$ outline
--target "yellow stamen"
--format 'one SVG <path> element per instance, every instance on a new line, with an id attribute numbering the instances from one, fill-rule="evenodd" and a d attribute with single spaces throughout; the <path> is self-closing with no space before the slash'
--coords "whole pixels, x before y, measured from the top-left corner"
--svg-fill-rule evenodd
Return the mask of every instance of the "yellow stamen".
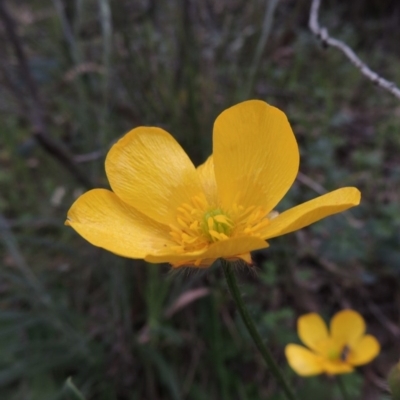
<path id="1" fill-rule="evenodd" d="M 232 231 L 232 227 L 234 226 L 233 222 L 229 216 L 229 215 L 219 208 L 208 210 L 204 215 L 203 221 L 200 225 L 204 235 L 212 241 L 221 240 L 225 240 L 225 238 L 229 237 Z M 220 235 L 223 234 L 223 236 Z"/>
<path id="2" fill-rule="evenodd" d="M 228 240 L 231 237 L 244 237 L 249 236 L 263 238 L 263 231 L 270 221 L 270 219 L 276 216 L 276 212 L 269 212 L 261 207 L 252 205 L 248 207 L 234 203 L 229 211 L 219 207 L 211 208 L 208 204 L 206 199 L 203 195 L 199 195 L 192 198 L 190 202 L 183 204 L 177 208 L 176 223 L 170 225 L 170 236 L 177 246 L 172 246 L 170 249 L 178 254 L 196 252 L 205 250 L 215 242 Z M 193 262 L 199 264 L 203 261 L 194 257 Z"/>

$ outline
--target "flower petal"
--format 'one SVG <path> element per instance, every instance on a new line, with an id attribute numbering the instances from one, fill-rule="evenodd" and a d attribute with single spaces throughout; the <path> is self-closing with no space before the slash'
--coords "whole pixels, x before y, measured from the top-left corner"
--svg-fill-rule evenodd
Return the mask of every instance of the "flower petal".
<path id="1" fill-rule="evenodd" d="M 207 199 L 210 205 L 217 205 L 218 202 L 217 197 L 217 186 L 215 178 L 214 165 L 213 156 L 211 155 L 204 163 L 197 167 L 197 170 L 200 181 Z"/>
<path id="2" fill-rule="evenodd" d="M 165 244 L 171 244 L 168 234 L 168 228 L 165 226 L 149 218 L 120 200 L 113 192 L 103 189 L 95 189 L 85 193 L 76 200 L 69 210 L 66 223 L 74 229 L 83 237 L 92 244 L 122 256 L 132 258 L 143 258 L 147 253 L 156 251 L 165 246 Z"/>
<path id="3" fill-rule="evenodd" d="M 287 118 L 283 112 L 260 100 L 250 100 L 238 104 L 222 112 L 217 118 L 214 125 L 213 142 L 213 149 L 215 172 L 221 206 L 228 209 L 235 203 L 244 207 L 261 206 L 269 211 L 281 200 L 292 184 L 298 172 L 299 160 L 299 153 L 297 143 Z"/>
<path id="4" fill-rule="evenodd" d="M 346 187 L 331 192 L 306 202 L 290 209 L 280 214 L 275 218 L 271 220 L 269 225 L 267 225 L 262 234 L 264 239 L 280 236 L 300 229 L 326 217 L 343 211 L 359 204 L 361 195 L 358 189 L 351 187 Z"/>
<path id="5" fill-rule="evenodd" d="M 355 369 L 349 364 L 344 362 L 338 361 L 330 361 L 325 359 L 323 362 L 323 366 L 324 372 L 328 374 L 328 375 L 332 375 L 348 373 L 352 372 Z"/>
<path id="6" fill-rule="evenodd" d="M 355 311 L 351 310 L 342 310 L 334 315 L 330 323 L 330 330 L 332 338 L 336 341 L 348 345 L 352 348 L 354 344 L 356 344 L 364 334 L 366 327 L 365 322 L 363 318 L 360 314 Z"/>
<path id="7" fill-rule="evenodd" d="M 370 335 L 365 335 L 352 347 L 347 359 L 347 362 L 352 365 L 357 366 L 362 365 L 368 363 L 374 359 L 378 355 L 380 351 L 380 344 L 374 336 Z"/>
<path id="8" fill-rule="evenodd" d="M 324 352 L 324 348 L 322 346 L 328 339 L 328 330 L 326 325 L 322 318 L 318 314 L 314 313 L 311 313 L 300 316 L 297 323 L 297 328 L 299 337 L 303 343 L 313 350 L 322 353 Z"/>
<path id="9" fill-rule="evenodd" d="M 181 254 L 183 255 L 173 254 L 148 254 L 145 258 L 145 260 L 153 263 L 160 263 L 167 262 L 177 267 L 183 266 L 206 267 L 210 266 L 217 258 L 240 258 L 244 259 L 243 255 L 252 251 L 268 247 L 268 243 L 256 237 L 236 237 L 225 240 L 216 242 L 210 245 L 206 250 L 200 252 Z"/>
<path id="10" fill-rule="evenodd" d="M 320 374 L 324 372 L 322 366 L 322 362 L 321 358 L 309 350 L 300 345 L 292 344 L 288 344 L 285 349 L 285 354 L 288 362 L 290 366 L 298 375 L 303 376 L 311 376 Z"/>
<path id="11" fill-rule="evenodd" d="M 190 201 L 192 197 L 199 195 L 203 191 L 195 168 L 183 149 L 169 133 L 159 128 L 151 127 L 139 127 L 132 130 L 113 145 L 108 154 L 105 163 L 106 171 L 111 187 L 118 197 L 144 214 L 157 221 L 166 224 L 175 223 L 176 208 Z"/>

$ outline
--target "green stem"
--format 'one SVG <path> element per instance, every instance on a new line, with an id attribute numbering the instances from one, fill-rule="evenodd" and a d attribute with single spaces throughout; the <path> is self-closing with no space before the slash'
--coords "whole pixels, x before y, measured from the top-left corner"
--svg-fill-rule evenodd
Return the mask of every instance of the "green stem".
<path id="1" fill-rule="evenodd" d="M 286 380 L 270 352 L 263 342 L 247 309 L 242 299 L 237 283 L 233 268 L 230 262 L 224 259 L 220 259 L 230 291 L 245 325 L 253 340 L 256 346 L 260 352 L 272 373 L 276 378 L 278 382 L 285 394 L 287 399 L 291 400 L 295 400 L 297 399 Z"/>
<path id="2" fill-rule="evenodd" d="M 339 388 L 342 395 L 343 400 L 348 400 L 350 399 L 347 391 L 343 380 L 342 377 L 338 376 L 336 378 L 338 385 Z"/>
<path id="3" fill-rule="evenodd" d="M 71 377 L 69 377 L 66 381 L 64 385 L 64 393 L 67 393 L 68 395 L 68 399 L 75 400 L 85 400 L 84 396 L 83 395 L 75 385 L 73 382 Z"/>
<path id="4" fill-rule="evenodd" d="M 259 70 L 263 54 L 272 28 L 274 17 L 275 11 L 278 4 L 279 0 L 271 0 L 266 2 L 267 6 L 262 27 L 262 32 L 259 41 L 258 41 L 253 61 L 251 65 L 248 79 L 244 94 L 244 99 L 247 99 L 251 95 L 253 90 L 256 77 Z"/>

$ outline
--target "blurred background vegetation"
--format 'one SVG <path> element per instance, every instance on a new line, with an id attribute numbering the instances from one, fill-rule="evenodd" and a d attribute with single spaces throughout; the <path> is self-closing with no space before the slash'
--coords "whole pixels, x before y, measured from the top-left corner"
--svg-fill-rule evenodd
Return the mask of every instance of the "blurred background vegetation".
<path id="1" fill-rule="evenodd" d="M 362 204 L 349 212 L 329 218 L 295 234 L 272 240 L 270 248 L 253 255 L 258 266 L 240 272 L 242 291 L 259 328 L 302 399 L 340 399 L 334 379 L 323 377 L 300 379 L 288 367 L 282 351 L 288 342 L 298 342 L 295 326 L 298 315 L 315 310 L 328 318 L 338 309 L 354 308 L 366 318 L 370 330 L 383 345 L 379 359 L 344 378 L 351 398 L 371 400 L 387 398 L 384 376 L 400 356 L 400 102 L 368 81 L 335 49 L 324 49 L 307 28 L 310 0 L 7 0 L 0 0 L 0 396 L 2 400 L 43 400 L 72 399 L 72 392 L 61 388 L 69 376 L 88 400 L 238 399 L 242 400 L 281 399 L 276 385 L 256 351 L 233 306 L 219 268 L 170 274 L 168 266 L 147 265 L 141 261 L 122 259 L 90 245 L 64 224 L 67 210 L 78 195 L 90 187 L 108 187 L 104 169 L 104 157 L 113 142 L 133 127 L 145 125 L 161 126 L 173 134 L 198 165 L 211 153 L 212 123 L 221 110 L 248 98 L 260 98 L 286 111 L 301 148 L 301 173 L 279 210 L 343 186 L 356 186 L 363 192 Z M 375 71 L 400 84 L 400 4 L 395 0 L 354 0 L 350 2 L 323 0 L 320 21 L 329 28 L 332 35 L 347 42 Z"/>

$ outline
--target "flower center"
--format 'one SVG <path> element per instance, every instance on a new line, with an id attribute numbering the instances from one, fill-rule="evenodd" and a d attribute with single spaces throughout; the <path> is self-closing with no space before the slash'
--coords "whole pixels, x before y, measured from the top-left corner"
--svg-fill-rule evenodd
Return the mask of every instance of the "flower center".
<path id="1" fill-rule="evenodd" d="M 336 349 L 331 349 L 330 351 L 329 349 L 327 356 L 330 361 L 335 361 L 339 359 L 340 357 L 340 352 Z"/>
<path id="2" fill-rule="evenodd" d="M 227 213 L 220 208 L 210 208 L 205 198 L 200 196 L 195 196 L 188 205 L 186 203 L 177 209 L 177 224 L 171 225 L 170 235 L 178 245 L 172 248 L 179 254 L 187 252 L 193 252 L 202 250 L 214 242 L 227 239 L 232 233 L 234 223 Z"/>
<path id="3" fill-rule="evenodd" d="M 264 237 L 263 231 L 269 223 L 278 213 L 274 211 L 269 213 L 263 207 L 255 206 L 245 207 L 235 204 L 227 211 L 219 206 L 210 207 L 204 195 L 194 196 L 188 203 L 183 204 L 177 208 L 176 219 L 176 223 L 170 225 L 170 235 L 176 245 L 171 246 L 171 250 L 178 254 L 182 254 L 192 252 L 200 252 L 204 250 L 213 243 L 226 240 L 232 237 Z"/>
<path id="4" fill-rule="evenodd" d="M 200 225 L 202 232 L 210 241 L 214 242 L 227 239 L 230 235 L 234 226 L 233 222 L 227 214 L 220 208 L 216 208 L 208 211 L 204 214 Z"/>
<path id="5" fill-rule="evenodd" d="M 329 350 L 327 355 L 329 360 L 332 361 L 339 361 L 346 362 L 350 352 L 350 350 L 349 346 L 345 345 L 339 350 L 337 349 L 331 349 Z"/>
<path id="6" fill-rule="evenodd" d="M 170 235 L 177 244 L 171 248 L 177 253 L 180 254 L 187 252 L 193 252 L 202 250 L 209 246 L 210 239 L 204 234 L 203 223 L 203 216 L 208 206 L 207 202 L 204 196 L 196 196 L 191 199 L 190 203 L 183 204 L 177 209 L 176 224 L 170 225 Z"/>

